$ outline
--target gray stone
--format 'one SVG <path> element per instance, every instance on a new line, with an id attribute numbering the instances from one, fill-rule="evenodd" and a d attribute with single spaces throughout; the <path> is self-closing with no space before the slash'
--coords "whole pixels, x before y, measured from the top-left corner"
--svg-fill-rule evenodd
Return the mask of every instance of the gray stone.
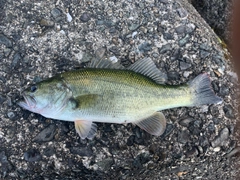
<path id="1" fill-rule="evenodd" d="M 178 134 L 178 142 L 184 144 L 188 142 L 190 134 L 189 136 L 189 134 L 187 130 L 185 130 L 179 133 Z"/>
<path id="2" fill-rule="evenodd" d="M 61 10 L 57 8 L 53 8 L 51 11 L 52 16 L 56 19 L 57 19 L 62 16 L 62 11 Z"/>
<path id="3" fill-rule="evenodd" d="M 191 37 L 187 34 L 184 38 L 180 39 L 178 44 L 180 45 L 178 46 L 183 46 L 189 42 L 190 38 Z"/>
<path id="4" fill-rule="evenodd" d="M 121 54 L 120 53 L 119 50 L 117 46 L 111 46 L 113 47 L 109 48 L 109 51 L 113 53 L 113 54 L 117 56 Z"/>
<path id="5" fill-rule="evenodd" d="M 207 58 L 210 54 L 208 51 L 201 50 L 200 53 L 200 57 L 203 59 Z"/>
<path id="6" fill-rule="evenodd" d="M 190 68 L 191 66 L 191 64 L 181 61 L 180 60 L 179 65 L 180 69 L 182 70 L 186 70 Z"/>
<path id="7" fill-rule="evenodd" d="M 185 25 L 181 25 L 177 27 L 176 26 L 175 30 L 177 34 L 181 34 L 185 33 L 186 29 Z"/>
<path id="8" fill-rule="evenodd" d="M 56 128 L 57 127 L 53 124 L 50 125 L 41 131 L 33 140 L 33 141 L 41 143 L 39 142 L 47 142 L 53 140 L 55 134 Z"/>
<path id="9" fill-rule="evenodd" d="M 146 42 L 143 43 L 138 46 L 140 47 L 138 47 L 141 52 L 146 52 L 151 50 L 152 49 L 152 45 L 150 43 Z"/>
<path id="10" fill-rule="evenodd" d="M 165 138 L 169 136 L 173 131 L 175 127 L 173 127 L 175 126 L 171 124 L 168 124 L 167 123 L 166 128 L 164 132 L 161 136 L 163 138 Z"/>
<path id="11" fill-rule="evenodd" d="M 169 40 L 173 40 L 174 38 L 173 39 L 173 34 L 165 32 L 164 34 L 163 32 L 163 35 L 164 39 Z"/>
<path id="12" fill-rule="evenodd" d="M 186 155 L 186 157 L 193 157 L 198 155 L 199 153 L 198 154 L 198 149 L 195 147 L 193 147 L 185 153 Z"/>
<path id="13" fill-rule="evenodd" d="M 165 44 L 167 45 L 163 45 L 159 50 L 160 55 L 161 54 L 166 53 L 166 52 L 171 50 L 172 49 L 171 44 Z"/>
<path id="14" fill-rule="evenodd" d="M 40 161 L 42 157 L 39 151 L 40 150 L 34 149 L 29 149 L 28 151 L 24 153 L 24 159 L 29 162 L 31 162 Z"/>
<path id="15" fill-rule="evenodd" d="M 229 135 L 229 130 L 226 126 L 225 128 L 223 128 L 217 137 L 211 142 L 211 146 L 214 148 L 218 146 L 223 146 L 225 143 L 227 139 L 228 141 Z"/>
<path id="16" fill-rule="evenodd" d="M 89 157 L 93 155 L 93 152 L 91 148 L 89 147 L 71 147 L 70 150 L 71 153 L 76 154 L 80 156 L 85 156 Z"/>
<path id="17" fill-rule="evenodd" d="M 16 119 L 15 118 L 15 113 L 11 111 L 7 113 L 8 118 L 12 120 Z"/>
<path id="18" fill-rule="evenodd" d="M 39 23 L 41 26 L 49 27 L 53 27 L 54 26 L 54 22 L 50 20 L 46 19 L 41 19 Z"/>
<path id="19" fill-rule="evenodd" d="M 89 13 L 85 12 L 80 16 L 80 20 L 83 22 L 87 22 L 91 19 L 91 15 Z"/>
<path id="20" fill-rule="evenodd" d="M 0 94 L 0 104 L 2 104 L 5 100 L 6 102 L 6 97 L 4 97 L 4 96 Z"/>
<path id="21" fill-rule="evenodd" d="M 130 31 L 134 31 L 140 27 L 140 24 L 136 23 L 133 23 L 129 24 L 128 28 Z"/>
<path id="22" fill-rule="evenodd" d="M 189 131 L 194 135 L 198 135 L 198 137 L 201 131 L 202 125 L 202 121 L 198 120 L 196 120 L 191 122 L 190 121 L 188 128 Z"/>
<path id="23" fill-rule="evenodd" d="M 106 21 L 102 20 L 96 20 L 96 25 L 104 25 L 104 22 Z"/>
<path id="24" fill-rule="evenodd" d="M 230 118 L 234 118 L 235 116 L 234 115 L 234 111 L 231 105 L 225 105 L 223 108 L 224 112 L 226 116 L 226 117 Z"/>
<path id="25" fill-rule="evenodd" d="M 194 119 L 190 118 L 185 118 L 181 120 L 180 119 L 179 124 L 182 126 L 187 127 L 191 124 L 190 123 L 194 121 Z"/>
<path id="26" fill-rule="evenodd" d="M 166 4 L 168 3 L 168 0 L 157 0 L 161 3 Z"/>
<path id="27" fill-rule="evenodd" d="M 2 34 L 0 34 L 0 44 L 2 44 L 9 48 L 12 47 L 12 42 L 9 38 Z"/>
<path id="28" fill-rule="evenodd" d="M 179 48 L 177 48 L 173 50 L 171 58 L 172 61 L 179 59 L 181 56 L 181 52 Z"/>
<path id="29" fill-rule="evenodd" d="M 186 33 L 190 34 L 194 32 L 196 28 L 197 27 L 193 24 L 187 24 L 186 29 Z"/>
<path id="30" fill-rule="evenodd" d="M 135 137 L 136 136 L 132 135 L 127 139 L 127 145 L 129 146 L 133 146 Z"/>
<path id="31" fill-rule="evenodd" d="M 220 88 L 219 92 L 222 97 L 224 97 L 228 95 L 229 95 L 229 87 L 225 86 L 227 85 L 222 85 Z"/>
<path id="32" fill-rule="evenodd" d="M 215 126 L 212 122 L 208 125 L 207 129 L 208 127 L 208 131 L 212 134 L 215 133 Z"/>
<path id="33" fill-rule="evenodd" d="M 205 43 L 201 43 L 203 44 L 200 44 L 199 48 L 206 51 L 211 51 L 211 47 Z"/>
<path id="34" fill-rule="evenodd" d="M 168 79 L 171 80 L 179 80 L 180 77 L 178 72 L 174 71 L 171 71 L 167 73 Z"/>
<path id="35" fill-rule="evenodd" d="M 0 171 L 0 177 L 3 177 L 4 178 L 7 174 L 8 171 L 11 171 L 12 167 L 12 166 L 8 160 L 8 159 L 4 151 L 1 151 L 0 154 L 0 168 L 1 166 Z"/>
<path id="36" fill-rule="evenodd" d="M 114 162 L 112 158 L 107 158 L 103 160 L 104 161 L 97 162 L 97 164 L 102 171 L 106 171 L 110 169 Z"/>
<path id="37" fill-rule="evenodd" d="M 16 68 L 18 68 L 20 62 L 22 58 L 19 52 L 16 52 L 13 57 L 12 63 L 11 66 L 13 69 Z"/>
<path id="38" fill-rule="evenodd" d="M 183 18 L 187 17 L 188 13 L 184 8 L 181 8 L 177 9 L 178 13 L 181 18 Z"/>

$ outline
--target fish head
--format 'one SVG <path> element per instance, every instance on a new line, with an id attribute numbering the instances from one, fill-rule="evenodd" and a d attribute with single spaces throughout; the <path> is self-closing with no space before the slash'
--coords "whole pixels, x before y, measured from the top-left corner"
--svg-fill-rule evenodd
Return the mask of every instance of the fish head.
<path id="1" fill-rule="evenodd" d="M 35 113 L 42 114 L 42 115 L 52 113 L 59 110 L 60 109 L 64 106 L 64 104 L 69 97 L 70 91 L 63 81 L 60 80 L 55 78 L 51 78 L 47 80 L 45 80 L 29 87 L 25 90 L 22 92 L 23 100 L 20 100 L 16 103 L 23 108 Z"/>

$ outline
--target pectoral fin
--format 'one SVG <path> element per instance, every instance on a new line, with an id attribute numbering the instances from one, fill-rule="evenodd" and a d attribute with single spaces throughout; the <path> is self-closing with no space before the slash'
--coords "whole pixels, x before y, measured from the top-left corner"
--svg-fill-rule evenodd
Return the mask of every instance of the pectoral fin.
<path id="1" fill-rule="evenodd" d="M 166 121 L 165 117 L 162 113 L 158 112 L 155 113 L 149 117 L 138 122 L 135 124 L 137 125 L 142 129 L 143 129 L 149 133 L 153 135 L 159 136 L 164 133 L 164 132 L 166 128 Z"/>
<path id="2" fill-rule="evenodd" d="M 82 139 L 88 138 L 89 139 L 93 139 L 96 133 L 97 129 L 97 125 L 93 123 L 90 121 L 76 120 L 75 122 L 74 120 L 75 126 L 75 128 L 77 132 L 81 138 Z"/>
<path id="3" fill-rule="evenodd" d="M 91 108 L 92 107 L 96 104 L 98 99 L 100 96 L 96 94 L 85 94 L 87 95 L 82 95 L 75 98 L 74 99 L 75 103 L 76 101 L 76 108 L 83 109 Z"/>

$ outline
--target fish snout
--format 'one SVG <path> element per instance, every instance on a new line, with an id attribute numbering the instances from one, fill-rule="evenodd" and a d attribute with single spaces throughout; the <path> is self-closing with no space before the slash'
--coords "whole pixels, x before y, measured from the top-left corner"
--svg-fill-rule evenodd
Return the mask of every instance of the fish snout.
<path id="1" fill-rule="evenodd" d="M 22 97 L 19 99 L 18 99 L 16 103 L 21 107 L 25 109 L 31 110 L 32 109 L 36 107 L 36 102 L 34 98 L 29 95 L 27 95 L 24 93 L 22 93 Z"/>

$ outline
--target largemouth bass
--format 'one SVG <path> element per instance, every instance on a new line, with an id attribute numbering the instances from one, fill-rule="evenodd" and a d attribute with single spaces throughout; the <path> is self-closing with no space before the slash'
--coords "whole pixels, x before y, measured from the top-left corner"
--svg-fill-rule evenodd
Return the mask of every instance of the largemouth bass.
<path id="1" fill-rule="evenodd" d="M 89 67 L 83 69 L 72 71 L 62 73 L 34 85 L 23 92 L 24 100 L 17 102 L 20 106 L 28 110 L 42 115 L 48 118 L 74 122 L 76 130 L 82 139 L 89 138 L 91 140 L 96 132 L 96 125 L 92 122 L 115 123 L 132 123 L 137 125 L 149 133 L 158 136 L 162 134 L 166 127 L 166 121 L 164 115 L 160 111 L 166 109 L 185 106 L 198 106 L 208 104 L 220 103 L 222 99 L 216 96 L 210 86 L 210 80 L 207 74 L 201 74 L 187 84 L 177 86 L 163 85 L 166 79 L 165 75 L 158 70 L 153 61 L 149 57 L 136 62 L 126 69 L 121 68 L 107 60 L 102 60 L 97 63 L 93 61 Z"/>

